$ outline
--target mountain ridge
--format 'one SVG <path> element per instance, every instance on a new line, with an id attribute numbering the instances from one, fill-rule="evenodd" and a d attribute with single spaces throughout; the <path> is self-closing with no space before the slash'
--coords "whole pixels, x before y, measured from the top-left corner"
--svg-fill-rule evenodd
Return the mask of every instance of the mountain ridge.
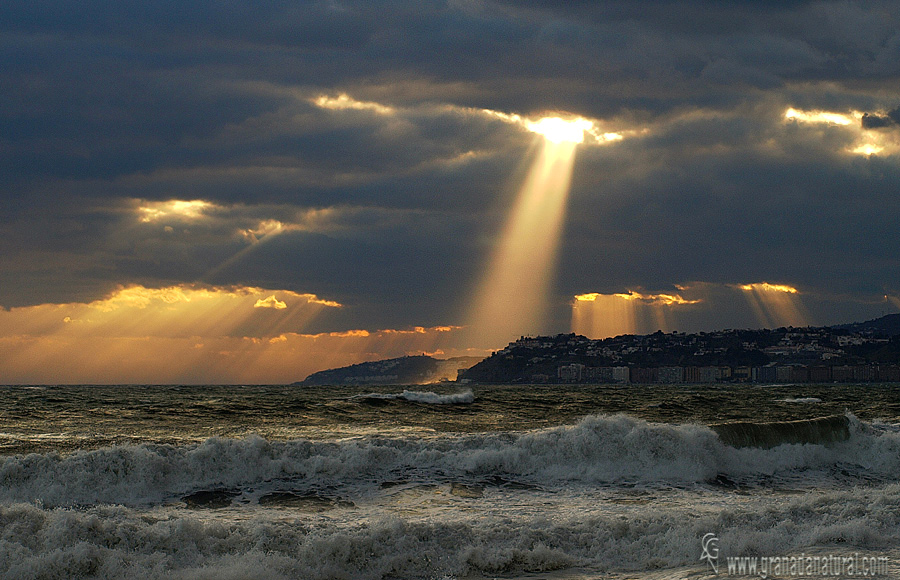
<path id="1" fill-rule="evenodd" d="M 664 333 L 660 331 L 645 335 L 623 335 L 602 339 L 592 339 L 572 333 L 552 336 L 522 337 L 485 358 L 463 357 L 440 359 L 425 355 L 407 356 L 360 363 L 313 373 L 294 385 L 415 385 L 454 380 L 492 384 L 546 381 L 559 378 L 560 366 L 577 365 L 599 369 L 622 367 L 634 369 L 687 366 L 708 367 L 822 366 L 826 367 L 868 364 L 900 364 L 900 312 L 866 321 L 820 327 L 726 330 L 688 334 L 678 332 Z M 609 371 L 608 381 L 617 382 L 616 373 Z"/>

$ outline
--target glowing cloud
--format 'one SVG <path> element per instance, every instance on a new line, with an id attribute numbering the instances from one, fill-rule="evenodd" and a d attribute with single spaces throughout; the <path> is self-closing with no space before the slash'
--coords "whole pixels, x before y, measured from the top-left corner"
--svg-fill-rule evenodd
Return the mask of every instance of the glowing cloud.
<path id="1" fill-rule="evenodd" d="M 756 283 L 738 286 L 743 290 L 747 291 L 768 292 L 773 293 L 778 292 L 790 294 L 798 294 L 799 292 L 796 288 L 786 285 L 772 284 L 766 282 Z"/>
<path id="2" fill-rule="evenodd" d="M 428 352 L 461 353 L 452 346 L 458 343 L 459 327 L 442 326 L 370 331 L 361 329 L 335 333 L 305 334 L 302 330 L 323 311 L 341 306 L 337 302 L 320 299 L 316 295 L 249 287 L 209 287 L 183 285 L 164 288 L 121 287 L 103 299 L 85 303 L 51 304 L 0 310 L 0 375 L 9 383 L 254 383 L 293 382 L 316 370 L 368 360 Z"/>
<path id="3" fill-rule="evenodd" d="M 736 286 L 743 292 L 759 323 L 763 326 L 771 328 L 783 326 L 808 326 L 809 318 L 799 298 L 800 294 L 798 290 L 791 286 L 762 282 Z"/>
<path id="4" fill-rule="evenodd" d="M 601 144 L 606 144 L 624 139 L 626 133 L 630 135 L 638 131 L 608 132 L 601 132 L 598 128 L 598 122 L 580 117 L 566 119 L 558 116 L 548 116 L 532 119 L 513 113 L 508 113 L 487 109 L 473 109 L 474 112 L 511 124 L 519 126 L 531 132 L 539 134 L 549 141 L 556 143 L 570 142 L 578 144 L 585 143 L 585 136 L 589 135 L 592 139 L 586 143 Z"/>
<path id="5" fill-rule="evenodd" d="M 572 304 L 572 331 L 593 338 L 604 338 L 626 334 L 644 333 L 659 330 L 669 331 L 672 327 L 671 315 L 674 308 L 701 303 L 701 299 L 689 299 L 677 294 L 645 294 L 633 291 L 625 293 L 606 294 L 594 293 L 576 295 Z"/>
<path id="6" fill-rule="evenodd" d="M 850 149 L 850 152 L 857 154 L 868 156 L 874 155 L 883 152 L 886 148 L 872 143 L 866 143 Z"/>
<path id="7" fill-rule="evenodd" d="M 376 102 L 359 100 L 346 93 L 335 95 L 321 94 L 309 100 L 319 108 L 336 111 L 347 110 L 370 111 L 380 115 L 398 116 L 409 113 L 438 116 L 447 114 L 482 115 L 518 126 L 528 131 L 539 134 L 552 143 L 582 143 L 586 142 L 596 144 L 606 144 L 624 139 L 626 134 L 638 133 L 634 131 L 611 132 L 599 130 L 599 122 L 581 117 L 572 117 L 553 115 L 545 115 L 533 118 L 511 113 L 493 110 L 462 107 L 451 104 L 427 105 L 412 108 L 398 108 Z M 467 160 L 472 155 L 465 155 L 450 161 Z"/>
<path id="8" fill-rule="evenodd" d="M 251 243 L 257 243 L 266 236 L 279 234 L 286 230 L 285 224 L 278 220 L 270 219 L 261 221 L 255 228 L 242 229 L 237 233 Z"/>
<path id="9" fill-rule="evenodd" d="M 316 371 L 372 360 L 429 352 L 452 356 L 474 354 L 485 356 L 486 352 L 474 353 L 455 350 L 452 345 L 458 338 L 458 328 L 448 332 L 443 327 L 406 330 L 349 331 L 313 334 L 285 332 L 256 336 L 237 336 L 196 334 L 188 336 L 158 336 L 121 337 L 92 334 L 77 331 L 37 336 L 0 335 L 0 370 L 9 384 L 107 383 L 182 384 L 285 384 L 299 380 Z M 0 327 L 8 314 L 0 311 Z"/>
<path id="10" fill-rule="evenodd" d="M 170 200 L 163 202 L 141 202 L 141 204 L 137 209 L 141 222 L 148 223 L 159 221 L 168 218 L 190 220 L 197 219 L 203 216 L 208 209 L 215 207 L 212 203 L 201 200 Z"/>
<path id="11" fill-rule="evenodd" d="M 287 307 L 287 303 L 277 300 L 274 294 L 264 299 L 258 299 L 254 305 L 254 308 L 263 308 L 286 309 Z"/>
<path id="12" fill-rule="evenodd" d="M 572 143 L 583 143 L 585 132 L 590 130 L 594 127 L 592 122 L 582 118 L 567 120 L 557 117 L 545 117 L 535 121 L 526 121 L 525 125 L 528 130 L 541 135 L 546 139 L 553 143 L 571 142 Z"/>
<path id="13" fill-rule="evenodd" d="M 368 110 L 383 115 L 394 114 L 395 108 L 374 102 L 360 101 L 353 98 L 344 92 L 336 96 L 321 95 L 311 100 L 315 105 L 321 108 L 335 110 Z"/>
<path id="14" fill-rule="evenodd" d="M 814 126 L 819 125 L 842 134 L 847 144 L 841 151 L 855 155 L 871 156 L 881 154 L 893 154 L 900 150 L 900 146 L 895 135 L 891 132 L 871 131 L 872 127 L 867 127 L 865 123 L 865 117 L 860 111 L 852 111 L 848 114 L 818 110 L 801 110 L 793 108 L 788 108 L 784 115 L 785 122 L 795 122 Z"/>
<path id="15" fill-rule="evenodd" d="M 104 298 L 87 303 L 49 304 L 14 309 L 0 313 L 0 335 L 43 336 L 49 334 L 77 332 L 112 337 L 181 336 L 196 334 L 218 335 L 256 333 L 263 335 L 277 327 L 301 328 L 325 308 L 340 308 L 340 303 L 321 299 L 313 294 L 302 294 L 289 291 L 279 291 L 285 300 L 276 300 L 274 292 L 259 288 L 238 286 L 226 287 L 183 285 L 160 288 L 151 288 L 135 285 L 119 288 Z M 258 312 L 258 308 L 284 311 L 274 318 Z"/>
<path id="16" fill-rule="evenodd" d="M 785 119 L 808 123 L 821 123 L 846 126 L 854 123 L 854 119 L 850 116 L 843 114 L 830 112 L 819 110 L 813 110 L 805 111 L 792 108 L 788 108 L 785 113 Z"/>

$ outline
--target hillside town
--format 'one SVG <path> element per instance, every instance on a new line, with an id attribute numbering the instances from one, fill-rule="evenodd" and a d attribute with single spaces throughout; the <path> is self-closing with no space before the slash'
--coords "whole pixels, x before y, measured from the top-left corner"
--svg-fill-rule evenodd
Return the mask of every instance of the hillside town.
<path id="1" fill-rule="evenodd" d="M 459 382 L 496 383 L 694 383 L 739 382 L 770 383 L 900 382 L 900 333 L 896 327 L 898 315 L 893 315 L 874 321 L 839 327 L 780 328 L 773 330 L 726 330 L 693 334 L 657 332 L 649 335 L 627 335 L 603 339 L 590 339 L 576 334 L 536 337 L 522 337 L 469 369 L 461 370 L 458 377 Z"/>

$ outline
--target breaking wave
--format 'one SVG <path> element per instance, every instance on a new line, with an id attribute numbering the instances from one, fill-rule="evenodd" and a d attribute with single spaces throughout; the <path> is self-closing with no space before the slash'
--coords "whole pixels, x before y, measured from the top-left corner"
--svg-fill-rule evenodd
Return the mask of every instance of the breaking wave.
<path id="1" fill-rule="evenodd" d="M 845 441 L 850 437 L 851 420 L 846 416 L 830 416 L 816 419 L 765 423 L 736 422 L 713 425 L 711 427 L 723 442 L 733 447 L 747 447 L 770 448 L 785 444 L 824 444 Z"/>
<path id="2" fill-rule="evenodd" d="M 300 494 L 326 488 L 344 490 L 351 496 L 389 481 L 476 482 L 497 477 L 547 488 L 574 483 L 590 485 L 707 483 L 723 476 L 733 481 L 769 480 L 803 474 L 803 478 L 859 477 L 894 482 L 900 475 L 900 433 L 873 429 L 851 416 L 830 418 L 790 428 L 820 436 L 820 440 L 775 442 L 765 434 L 765 445 L 743 447 L 707 426 L 654 424 L 623 415 L 587 417 L 573 425 L 523 432 L 447 435 L 428 438 L 409 436 L 378 436 L 329 441 L 268 441 L 255 435 L 244 439 L 211 438 L 199 444 L 179 446 L 158 444 L 124 445 L 62 455 L 55 453 L 0 457 L 0 502 L 40 502 L 47 507 L 102 504 L 149 505 L 172 501 L 199 490 L 241 490 L 250 487 L 287 485 Z M 846 430 L 847 439 L 823 436 L 826 430 Z M 757 438 L 759 429 L 740 426 Z"/>
<path id="3" fill-rule="evenodd" d="M 780 400 L 781 402 L 801 404 L 811 404 L 820 403 L 823 401 L 819 398 L 815 397 L 803 397 L 793 398 L 790 397 Z"/>
<path id="4" fill-rule="evenodd" d="M 815 545 L 835 545 L 882 551 L 900 542 L 900 485 L 889 485 L 877 491 L 846 490 L 829 492 L 813 497 L 794 497 L 777 504 L 763 498 L 768 507 L 752 512 L 737 506 L 687 513 L 675 507 L 661 506 L 629 519 L 603 510 L 563 510 L 552 518 L 525 514 L 513 520 L 483 512 L 463 518 L 406 518 L 386 517 L 348 524 L 329 520 L 279 520 L 248 519 L 227 523 L 205 520 L 188 512 L 156 517 L 118 506 L 97 506 L 83 510 L 48 510 L 25 504 L 0 506 L 3 540 L 0 544 L 0 573 L 9 578 L 162 578 L 234 580 L 248 578 L 279 580 L 288 578 L 331 579 L 431 578 L 535 572 L 574 567 L 596 570 L 646 570 L 696 564 L 700 536 L 714 529 L 719 536 L 721 554 L 782 554 Z"/>
<path id="5" fill-rule="evenodd" d="M 432 392 L 422 392 L 405 390 L 401 393 L 371 393 L 352 396 L 350 400 L 403 400 L 416 403 L 441 405 L 442 404 L 469 404 L 474 402 L 475 396 L 471 390 L 467 390 L 463 392 L 443 395 Z"/>

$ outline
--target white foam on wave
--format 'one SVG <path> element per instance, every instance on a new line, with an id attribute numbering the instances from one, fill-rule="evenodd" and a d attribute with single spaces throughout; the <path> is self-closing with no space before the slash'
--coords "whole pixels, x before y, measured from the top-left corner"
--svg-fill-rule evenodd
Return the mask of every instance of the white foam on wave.
<path id="1" fill-rule="evenodd" d="M 700 506 L 654 506 L 627 517 L 583 504 L 544 515 L 511 516 L 495 511 L 495 501 L 482 509 L 420 518 L 379 517 L 361 521 L 326 518 L 256 518 L 226 523 L 187 512 L 158 513 L 113 506 L 102 506 L 79 510 L 43 509 L 28 504 L 0 505 L 0 576 L 7 578 L 67 577 L 216 579 L 355 578 L 363 580 L 478 575 L 508 575 L 577 567 L 599 570 L 645 570 L 697 564 L 701 538 L 710 531 L 718 536 L 721 556 L 795 554 L 813 547 L 832 546 L 882 552 L 896 549 L 900 540 L 900 486 L 894 484 L 875 489 L 853 489 L 781 499 L 762 496 L 705 510 Z"/>
<path id="2" fill-rule="evenodd" d="M 804 397 L 792 398 L 788 397 L 780 400 L 780 402 L 790 403 L 805 404 L 811 404 L 823 402 L 820 398 L 812 397 Z"/>
<path id="3" fill-rule="evenodd" d="M 39 501 L 48 506 L 95 504 L 150 505 L 175 499 L 193 491 L 219 488 L 240 489 L 266 482 L 290 482 L 292 486 L 343 488 L 354 494 L 398 478 L 431 481 L 453 479 L 471 481 L 497 476 L 543 486 L 557 486 L 575 482 L 590 484 L 685 484 L 710 481 L 722 473 L 731 479 L 785 477 L 801 474 L 806 481 L 816 475 L 827 479 L 857 472 L 877 481 L 900 479 L 900 433 L 872 429 L 850 417 L 851 439 L 827 445 L 781 445 L 770 449 L 748 448 L 737 449 L 724 445 L 713 431 L 705 426 L 654 424 L 623 415 L 587 417 L 573 425 L 523 432 L 422 436 L 366 437 L 328 441 L 319 440 L 269 441 L 255 435 L 244 439 L 211 438 L 197 445 L 125 445 L 61 455 L 55 453 L 0 457 L 0 501 Z"/>
<path id="4" fill-rule="evenodd" d="M 371 393 L 352 396 L 350 400 L 359 399 L 371 399 L 394 400 L 399 399 L 417 403 L 441 405 L 444 404 L 469 404 L 474 402 L 475 397 L 472 391 L 468 390 L 457 393 L 443 395 L 432 392 L 424 392 L 405 390 L 401 393 Z"/>

